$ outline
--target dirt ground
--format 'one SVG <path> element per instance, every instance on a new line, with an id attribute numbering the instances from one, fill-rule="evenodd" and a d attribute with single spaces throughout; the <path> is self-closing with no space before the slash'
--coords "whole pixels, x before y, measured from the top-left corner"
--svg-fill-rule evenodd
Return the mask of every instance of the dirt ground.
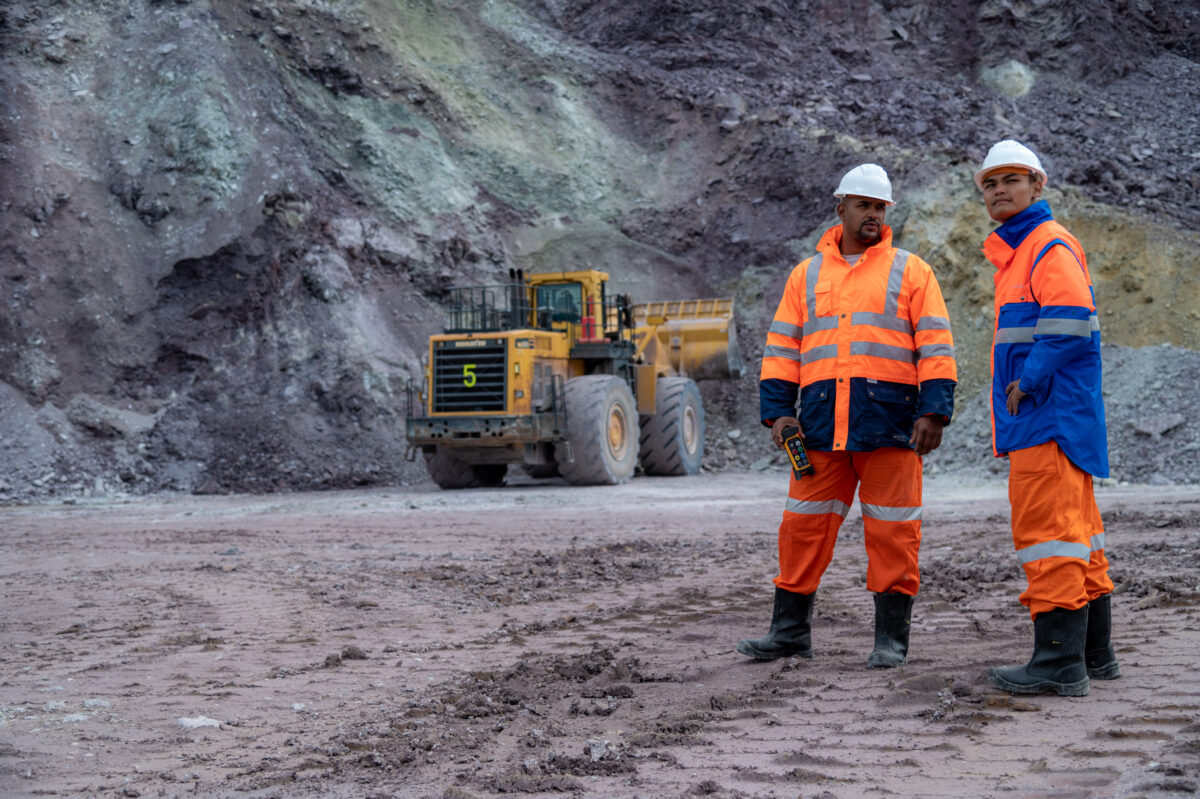
<path id="1" fill-rule="evenodd" d="M 1016 598 L 1023 581 L 1010 551 L 1004 483 L 927 478 L 922 590 L 914 611 L 910 664 L 892 672 L 863 668 L 872 640 L 860 517 L 854 507 L 818 596 L 813 659 L 756 663 L 733 651 L 738 638 L 766 632 L 785 477 L 777 473 L 729 472 L 686 479 L 639 478 L 622 487 L 585 488 L 513 478 L 506 488 L 453 492 L 425 488 L 272 496 L 176 497 L 2 509 L 0 515 L 0 796 L 401 797 L 460 799 L 506 796 L 685 797 L 1166 797 L 1200 792 L 1200 487 L 1122 486 L 1098 488 L 1113 563 L 1115 643 L 1124 676 L 1094 683 L 1087 698 L 1011 697 L 986 685 L 986 667 L 1027 659 L 1032 629 Z"/>

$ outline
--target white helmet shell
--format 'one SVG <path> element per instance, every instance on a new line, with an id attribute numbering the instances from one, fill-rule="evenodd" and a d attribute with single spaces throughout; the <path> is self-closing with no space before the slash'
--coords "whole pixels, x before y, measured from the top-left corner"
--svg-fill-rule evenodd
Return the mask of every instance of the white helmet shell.
<path id="1" fill-rule="evenodd" d="M 982 180 L 988 172 L 1004 167 L 1014 167 L 1035 171 L 1041 178 L 1044 186 L 1048 181 L 1048 177 L 1037 155 L 1027 147 L 1014 140 L 1002 140 L 991 147 L 980 168 L 975 174 L 974 179 L 977 186 L 982 190 Z"/>
<path id="2" fill-rule="evenodd" d="M 866 163 L 853 168 L 843 176 L 834 194 L 840 201 L 847 196 L 861 196 L 881 200 L 891 206 L 895 204 L 892 198 L 892 187 L 887 174 L 883 167 L 873 163 Z"/>

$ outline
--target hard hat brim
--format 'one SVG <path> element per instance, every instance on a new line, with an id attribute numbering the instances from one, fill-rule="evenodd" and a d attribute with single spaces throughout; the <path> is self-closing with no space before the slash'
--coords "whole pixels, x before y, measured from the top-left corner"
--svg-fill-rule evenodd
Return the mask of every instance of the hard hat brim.
<path id="1" fill-rule="evenodd" d="M 1048 183 L 1048 177 L 1045 172 L 1041 170 L 1024 163 L 1014 162 L 1010 163 L 991 165 L 977 171 L 974 176 L 974 181 L 977 187 L 982 191 L 982 181 L 988 174 L 1002 170 L 1027 172 L 1033 172 L 1039 175 L 1043 185 L 1043 189 Z"/>
<path id="2" fill-rule="evenodd" d="M 834 196 L 841 202 L 847 197 L 859 196 L 864 198 L 883 201 L 889 207 L 896 205 L 895 201 L 887 198 L 870 195 L 860 194 L 839 194 L 835 193 Z"/>

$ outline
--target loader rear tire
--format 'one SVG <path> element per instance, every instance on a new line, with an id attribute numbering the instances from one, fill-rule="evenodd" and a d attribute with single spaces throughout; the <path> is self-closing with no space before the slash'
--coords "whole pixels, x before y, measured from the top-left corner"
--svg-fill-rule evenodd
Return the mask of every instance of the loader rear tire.
<path id="1" fill-rule="evenodd" d="M 642 426 L 639 457 L 645 474 L 677 476 L 698 474 L 704 453 L 705 419 L 702 399 L 696 383 L 688 378 L 676 377 L 658 378 L 656 390 L 656 413 Z"/>
<path id="2" fill-rule="evenodd" d="M 624 483 L 632 477 L 637 464 L 639 432 L 636 405 L 628 385 L 618 377 L 607 375 L 590 375 L 567 380 L 564 391 L 566 410 L 566 440 L 570 448 L 561 443 L 556 446 L 556 459 L 560 473 L 569 483 L 582 485 L 615 484 Z M 573 457 L 568 459 L 568 449 Z"/>
<path id="3" fill-rule="evenodd" d="M 481 487 L 494 487 L 502 484 L 507 471 L 507 464 L 470 464 L 460 459 L 444 448 L 439 447 L 433 452 L 424 452 L 427 469 L 432 480 L 442 489 L 457 489 Z"/>

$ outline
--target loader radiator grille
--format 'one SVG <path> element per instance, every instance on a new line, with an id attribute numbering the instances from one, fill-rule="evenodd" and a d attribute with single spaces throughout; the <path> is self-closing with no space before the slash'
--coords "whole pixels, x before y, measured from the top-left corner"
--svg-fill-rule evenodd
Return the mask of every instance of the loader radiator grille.
<path id="1" fill-rule="evenodd" d="M 507 385 L 506 346 L 505 339 L 435 342 L 433 378 L 433 411 L 437 413 L 460 412 L 502 412 L 506 410 Z"/>

